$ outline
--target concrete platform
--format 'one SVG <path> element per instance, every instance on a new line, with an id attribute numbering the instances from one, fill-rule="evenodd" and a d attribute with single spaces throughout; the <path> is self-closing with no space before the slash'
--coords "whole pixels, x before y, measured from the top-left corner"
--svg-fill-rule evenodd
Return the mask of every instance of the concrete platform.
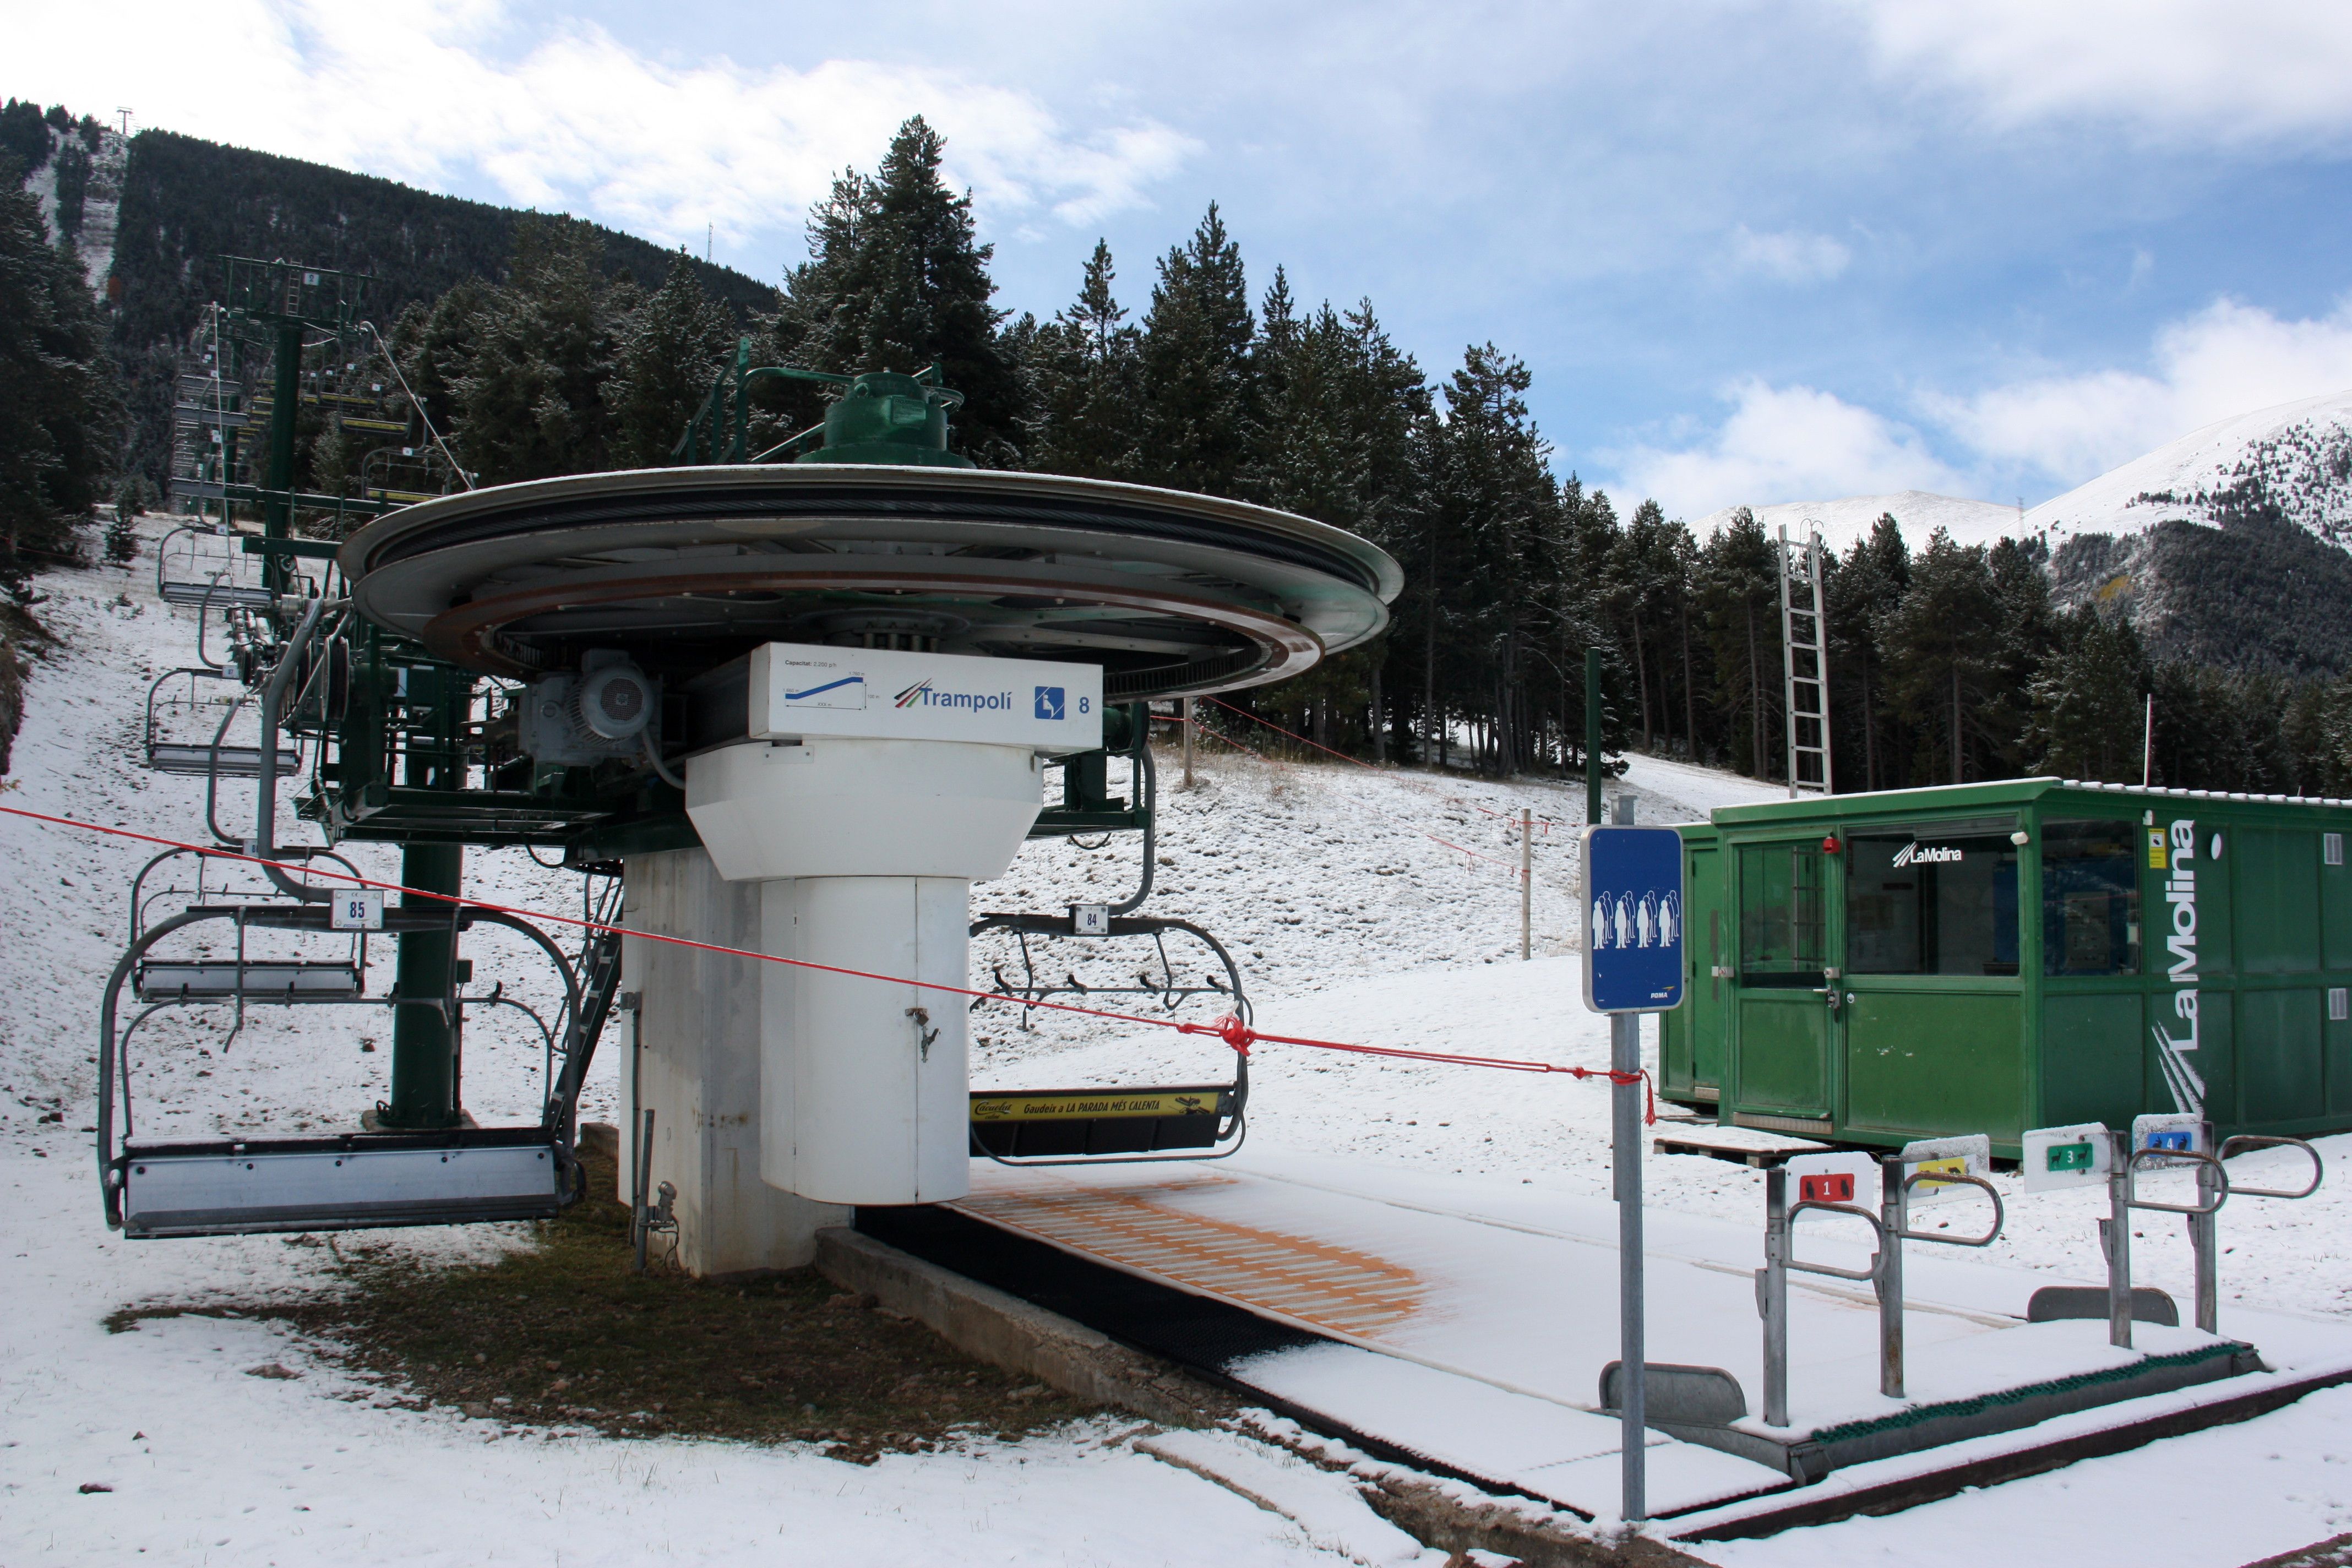
<path id="1" fill-rule="evenodd" d="M 1457 1475 L 1603 1518 L 1615 1510 L 1620 1424 L 1601 1404 L 1600 1373 L 1616 1356 L 1616 1217 L 1611 1203 L 1336 1161 L 1255 1152 L 1216 1165 L 1068 1167 L 1022 1171 L 976 1165 L 972 1195 L 950 1207 L 964 1218 L 1156 1286 L 1241 1310 L 1272 1334 L 1212 1334 L 1171 1353 L 1244 1393 Z M 1989 1266 L 1916 1245 L 1906 1249 L 1909 1398 L 1878 1394 L 1875 1308 L 1866 1287 L 1791 1277 L 1791 1426 L 1774 1429 L 1760 1421 L 1761 1341 L 1751 1271 L 1761 1262 L 1761 1228 L 1654 1212 L 1648 1219 L 1651 1360 L 1724 1369 L 1743 1389 L 1749 1413 L 1735 1420 L 1654 1426 L 1648 1447 L 1652 1511 L 1735 1533 L 1738 1515 L 1772 1513 L 1809 1483 L 1853 1471 L 1857 1488 L 1918 1488 L 1960 1453 L 2020 1474 L 2018 1454 L 2158 1418 L 2168 1433 L 2209 1409 L 2217 1422 L 2252 1395 L 2352 1376 L 2352 1328 L 2232 1310 L 2223 1337 L 2141 1324 L 2132 1352 L 2109 1347 L 2104 1321 L 2025 1322 L 2027 1300 L 2050 1276 Z M 1860 1268 L 1868 1247 L 1808 1224 L 1799 1245 L 1803 1257 Z"/>

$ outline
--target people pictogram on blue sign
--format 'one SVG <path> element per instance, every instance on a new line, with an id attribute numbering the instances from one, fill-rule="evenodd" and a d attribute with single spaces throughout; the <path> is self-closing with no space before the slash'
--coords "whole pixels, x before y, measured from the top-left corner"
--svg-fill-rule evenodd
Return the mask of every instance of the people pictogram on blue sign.
<path id="1" fill-rule="evenodd" d="M 1037 686 L 1035 689 L 1035 717 L 1040 720 L 1059 721 L 1065 719 L 1065 689 L 1058 686 Z"/>
<path id="2" fill-rule="evenodd" d="M 1682 846 L 1679 835 L 1671 827 L 1640 827 L 1630 826 L 1589 826 L 1582 841 L 1582 867 L 1587 902 L 1585 980 L 1587 1005 L 1595 1011 L 1622 1013 L 1671 1010 L 1680 1005 L 1683 988 L 1685 927 Z"/>

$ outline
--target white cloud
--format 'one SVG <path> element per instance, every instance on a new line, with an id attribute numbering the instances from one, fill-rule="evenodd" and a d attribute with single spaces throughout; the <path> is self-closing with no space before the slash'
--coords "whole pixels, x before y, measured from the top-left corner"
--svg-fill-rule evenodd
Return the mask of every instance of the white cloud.
<path id="1" fill-rule="evenodd" d="M 1884 75 L 1938 82 L 1978 100 L 1990 122 L 2009 127 L 2082 115 L 2126 122 L 2155 140 L 2244 142 L 2280 138 L 2339 137 L 2352 128 L 2352 7 L 2323 0 L 1832 0 L 1861 21 Z"/>
<path id="2" fill-rule="evenodd" d="M 1696 517 L 1732 504 L 1765 505 L 1784 501 L 1885 493 L 1913 489 L 1950 493 L 1960 479 L 1927 450 L 1917 432 L 1829 394 L 1801 385 L 1776 387 L 1752 378 L 1727 389 L 1733 411 L 1710 437 L 1680 449 L 1643 447 L 1612 455 L 1622 495 L 1655 498 L 1671 516 Z"/>
<path id="3" fill-rule="evenodd" d="M 1195 142 L 1146 118 L 1073 131 L 1029 93 L 971 82 L 951 71 L 837 58 L 807 68 L 746 68 L 715 53 L 683 64 L 646 58 L 592 24 L 538 31 L 500 50 L 520 29 L 500 0 L 392 0 L 362 7 L 331 0 L 226 0 L 198 8 L 116 3 L 30 10 L 11 24 L 19 62 L 37 61 L 41 92 L 80 105 L 134 104 L 142 122 L 446 189 L 474 173 L 513 203 L 568 209 L 671 243 L 700 239 L 708 224 L 730 239 L 797 223 L 841 168 L 873 165 L 898 123 L 919 111 L 950 138 L 950 177 L 971 189 L 987 215 L 1013 221 L 1036 211 L 1078 225 L 1137 203 L 1199 149 Z M 106 36 L 127 40 L 121 49 L 91 46 Z"/>
<path id="4" fill-rule="evenodd" d="M 2226 299 L 2158 330 L 2148 371 L 2109 370 L 2025 379 L 1964 397 L 1937 396 L 1923 400 L 1923 412 L 1990 460 L 2030 467 L 2067 486 L 2083 481 L 2213 421 L 2295 400 L 2352 389 L 2352 297 L 2323 318 L 2285 321 L 2261 309 Z"/>
<path id="5" fill-rule="evenodd" d="M 1843 273 L 1852 258 L 1848 247 L 1826 236 L 1793 231 L 1757 233 L 1742 224 L 1731 235 L 1731 260 L 1739 271 L 1761 274 L 1785 283 L 1798 284 L 1830 280 Z"/>

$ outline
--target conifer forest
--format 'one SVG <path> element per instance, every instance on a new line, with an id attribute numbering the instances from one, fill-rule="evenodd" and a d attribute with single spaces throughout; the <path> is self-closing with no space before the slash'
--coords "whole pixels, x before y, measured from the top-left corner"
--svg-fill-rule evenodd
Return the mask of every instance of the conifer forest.
<path id="1" fill-rule="evenodd" d="M 1394 344 L 1370 300 L 1338 304 L 1297 298 L 1281 267 L 1245 268 L 1242 248 L 1214 205 L 1165 253 L 1124 270 L 1099 241 L 1074 268 L 1068 304 L 1043 318 L 997 303 L 970 199 L 942 178 L 943 139 L 919 118 L 910 120 L 873 172 L 845 172 L 810 215 L 807 258 L 771 289 L 680 251 L 656 265 L 650 247 L 593 226 L 425 197 L 447 206 L 441 245 L 414 244 L 429 213 L 406 221 L 404 256 L 362 256 L 383 279 L 385 333 L 408 386 L 467 471 L 484 484 L 665 462 L 722 364 L 747 336 L 753 362 L 827 371 L 938 367 L 964 394 L 951 444 L 983 467 L 1014 468 L 1196 490 L 1279 508 L 1359 532 L 1402 563 L 1408 583 L 1385 637 L 1300 679 L 1231 702 L 1371 763 L 1523 774 L 1580 773 L 1586 648 L 1604 650 L 1605 745 L 1783 777 L 1784 710 L 1777 542 L 1745 510 L 1702 540 L 1655 504 L 1588 486 L 1535 426 L 1527 405 L 1530 370 L 1496 342 L 1466 345 L 1456 363 L 1425 367 Z M 2124 616 L 2092 596 L 2063 595 L 2040 542 L 1964 546 L 1939 533 L 1908 545 L 1895 518 L 1825 563 L 1835 780 L 1842 792 L 2048 774 L 2226 790 L 2352 795 L 2352 679 L 2326 652 L 2297 660 L 2157 658 Z M 141 412 L 201 353 L 201 268 L 176 268 L 175 292 L 125 300 L 101 350 L 99 313 L 59 285 L 53 246 L 12 174 L 0 193 L 0 355 L 40 366 L 53 407 L 32 410 L 33 383 L 0 374 L 7 442 L 5 585 L 21 602 L 30 563 L 85 550 L 69 525 L 89 515 L 108 478 L 119 498 L 159 489 L 165 447 Z M 226 248 L 250 239 L 215 227 L 195 234 L 166 186 L 143 180 L 136 142 L 116 274 L 173 274 L 172 245 Z M 757 384 L 756 448 L 816 423 L 820 395 L 805 384 Z M 301 464 L 314 491 L 353 493 L 360 455 L 306 414 Z M 144 171 L 196 167 L 203 143 L 161 138 Z M 318 373 L 331 381 L 382 382 L 364 344 Z M 5 121 L 5 159 L 47 146 L 38 125 Z"/>

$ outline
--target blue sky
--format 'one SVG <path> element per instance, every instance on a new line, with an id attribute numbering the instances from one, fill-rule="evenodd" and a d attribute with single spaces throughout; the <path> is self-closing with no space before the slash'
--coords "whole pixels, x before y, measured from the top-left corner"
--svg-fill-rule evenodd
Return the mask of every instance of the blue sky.
<path id="1" fill-rule="evenodd" d="M 2275 1 L 1795 0 L 1783 4 L 1278 4 L 726 5 L 539 6 L 496 0 L 217 0 L 198 8 L 102 1 L 18 12 L 1 90 L 341 165 L 482 199 L 561 208 L 698 250 L 712 225 L 718 258 L 771 280 L 799 255 L 804 210 L 843 164 L 870 167 L 900 119 L 921 110 L 950 137 L 951 174 L 973 189 L 1005 306 L 1047 313 L 1067 302 L 1094 237 L 1109 238 L 1130 310 L 1146 304 L 1154 261 L 1218 199 L 1259 288 L 1280 261 L 1306 300 L 1370 298 L 1433 377 L 1487 338 L 1528 361 L 1536 410 L 1561 468 L 1692 518 L 1721 507 L 1917 488 L 2032 504 L 2216 417 L 2352 386 L 2352 7 Z"/>

